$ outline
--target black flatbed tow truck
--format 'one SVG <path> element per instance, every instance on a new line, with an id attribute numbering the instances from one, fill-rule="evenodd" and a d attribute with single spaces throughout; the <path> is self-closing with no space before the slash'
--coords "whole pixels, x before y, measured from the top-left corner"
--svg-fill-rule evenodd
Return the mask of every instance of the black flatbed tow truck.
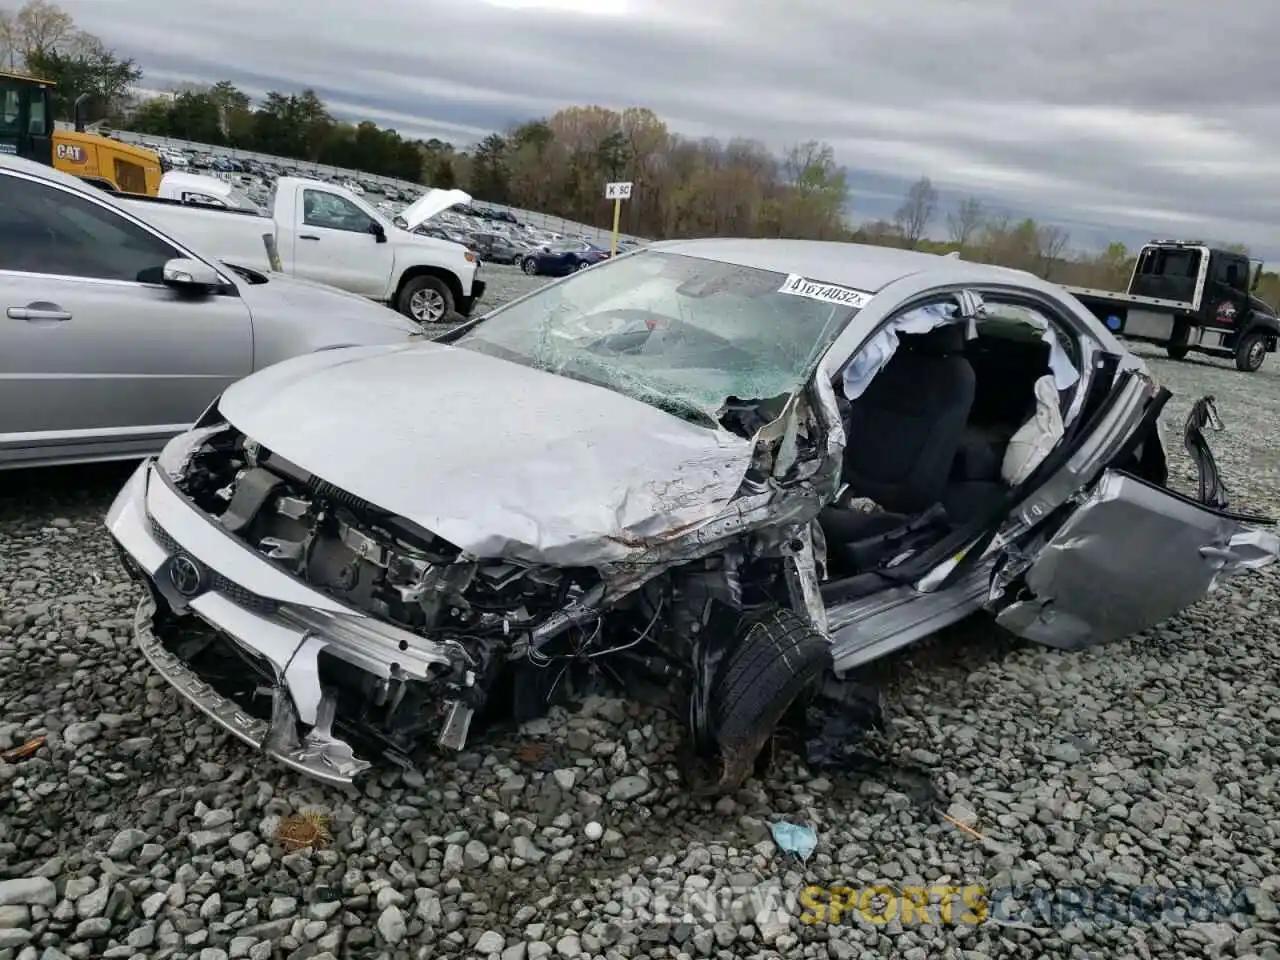
<path id="1" fill-rule="evenodd" d="M 1276 311 L 1254 294 L 1262 273 L 1263 262 L 1234 251 L 1211 247 L 1200 241 L 1155 240 L 1141 247 L 1126 293 L 1070 286 L 1065 287 L 1113 332 L 1126 339 L 1162 345 L 1175 361 L 1193 352 L 1233 359 L 1238 370 L 1255 373 L 1263 364 L 1266 354 L 1276 352 L 1280 329 Z"/>

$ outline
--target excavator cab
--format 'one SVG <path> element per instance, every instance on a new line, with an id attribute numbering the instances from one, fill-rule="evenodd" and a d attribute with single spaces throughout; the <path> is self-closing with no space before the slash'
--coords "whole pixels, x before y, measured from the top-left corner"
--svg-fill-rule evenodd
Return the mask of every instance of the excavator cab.
<path id="1" fill-rule="evenodd" d="M 0 72 L 0 153 L 13 154 L 52 166 L 54 158 L 53 136 L 54 132 L 53 82 L 16 74 Z"/>
<path id="2" fill-rule="evenodd" d="M 74 104 L 74 131 L 57 129 L 54 113 L 54 83 L 25 75 L 0 72 L 0 153 L 15 154 L 79 177 L 105 190 L 153 197 L 157 195 L 163 171 L 159 157 L 153 152 L 85 131 L 83 107 L 88 96 L 82 94 Z"/>

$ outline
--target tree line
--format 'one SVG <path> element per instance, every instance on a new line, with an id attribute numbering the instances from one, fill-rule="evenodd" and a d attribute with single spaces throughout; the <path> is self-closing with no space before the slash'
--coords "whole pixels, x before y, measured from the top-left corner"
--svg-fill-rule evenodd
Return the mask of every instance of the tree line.
<path id="1" fill-rule="evenodd" d="M 927 177 L 922 177 L 910 187 L 892 219 L 863 224 L 850 232 L 854 241 L 916 249 L 943 254 L 958 251 L 965 259 L 1021 269 L 1063 284 L 1104 289 L 1125 289 L 1134 268 L 1137 253 L 1116 240 L 1098 253 L 1073 252 L 1069 247 L 1070 235 L 1064 228 L 1026 218 L 1018 219 L 971 196 L 940 217 L 938 192 Z M 1280 272 L 1264 271 L 1256 294 L 1272 305 L 1280 304 Z M 1228 243 L 1222 246 L 1249 256 L 1248 246 Z"/>
<path id="2" fill-rule="evenodd" d="M 368 121 L 353 124 L 335 119 L 313 89 L 295 93 L 271 92 L 255 107 L 249 96 L 225 80 L 206 88 L 186 88 L 139 103 L 122 118 L 122 127 L 135 132 L 245 150 L 422 183 L 424 157 L 428 144 L 402 138 L 397 132 Z"/>
<path id="3" fill-rule="evenodd" d="M 135 61 L 118 57 L 50 0 L 31 0 L 13 14 L 0 10 L 0 69 L 25 70 L 56 82 L 59 118 L 70 119 L 74 98 L 88 92 L 90 116 L 139 133 L 193 141 L 388 176 L 442 188 L 463 187 L 479 200 L 511 205 L 605 228 L 612 223 L 612 203 L 603 197 L 606 182 L 632 181 L 632 198 L 623 206 L 623 231 L 652 238 L 718 235 L 848 240 L 944 253 L 958 250 L 966 258 L 1019 268 L 1059 282 L 1108 288 L 1123 288 L 1133 267 L 1133 253 L 1117 242 L 1100 253 L 1074 253 L 1064 227 L 1010 216 L 972 196 L 943 213 L 936 188 L 926 176 L 913 183 L 893 218 L 855 225 L 849 220 L 847 176 L 828 144 L 810 140 L 776 154 L 754 139 L 692 139 L 674 132 L 649 108 L 633 107 L 617 111 L 598 106 L 576 106 L 491 134 L 467 150 L 437 139 L 412 139 L 368 121 L 352 123 L 334 117 L 315 91 L 269 92 L 259 104 L 229 81 L 180 88 L 167 95 L 140 100 L 133 94 L 144 73 Z M 1271 272 L 1264 277 L 1264 299 L 1280 300 L 1280 277 Z"/>
<path id="4" fill-rule="evenodd" d="M 89 94 L 92 109 L 101 117 L 118 111 L 129 101 L 134 87 L 144 74 L 132 59 L 120 59 L 95 36 L 78 28 L 71 16 L 49 0 L 31 0 L 14 13 L 0 7 L 0 70 L 37 76 L 56 82 L 55 107 L 61 119 L 71 119 L 72 105 L 79 94 Z"/>

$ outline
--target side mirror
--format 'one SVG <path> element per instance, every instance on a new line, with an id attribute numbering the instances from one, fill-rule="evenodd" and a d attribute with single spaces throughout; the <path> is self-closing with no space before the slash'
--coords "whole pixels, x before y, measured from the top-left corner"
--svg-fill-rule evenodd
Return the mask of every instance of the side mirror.
<path id="1" fill-rule="evenodd" d="M 369 228 L 369 232 L 375 237 L 377 243 L 383 243 L 387 242 L 386 232 L 383 226 L 378 221 L 372 221 Z"/>
<path id="2" fill-rule="evenodd" d="M 181 292 L 193 295 L 208 295 L 223 286 L 223 279 L 214 268 L 200 261 L 179 258 L 167 261 L 163 268 L 162 280 L 165 285 Z"/>

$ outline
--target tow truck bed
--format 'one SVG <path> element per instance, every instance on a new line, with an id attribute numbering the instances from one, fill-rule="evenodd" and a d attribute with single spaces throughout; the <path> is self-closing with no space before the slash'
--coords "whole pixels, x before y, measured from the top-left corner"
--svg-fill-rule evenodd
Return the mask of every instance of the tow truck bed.
<path id="1" fill-rule="evenodd" d="M 1275 352 L 1280 344 L 1280 322 L 1275 311 L 1253 294 L 1262 275 L 1262 263 L 1237 250 L 1211 247 L 1202 241 L 1152 240 L 1138 251 L 1126 289 L 1120 291 L 1063 285 L 1068 291 L 1116 336 L 1162 345 L 1172 359 L 1182 359 L 1191 351 L 1235 360 L 1237 369 L 1250 373 L 1260 368 L 1267 352 Z"/>
<path id="2" fill-rule="evenodd" d="M 1189 301 L 1172 300 L 1142 296 L 1106 290 L 1069 286 L 1064 288 L 1079 299 L 1101 301 L 1127 305 L 1154 308 L 1160 310 L 1194 312 L 1195 306 Z"/>

